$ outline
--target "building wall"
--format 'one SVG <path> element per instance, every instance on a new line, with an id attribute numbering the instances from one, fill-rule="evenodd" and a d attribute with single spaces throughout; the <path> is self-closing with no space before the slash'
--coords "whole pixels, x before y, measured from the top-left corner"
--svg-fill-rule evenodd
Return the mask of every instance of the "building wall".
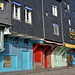
<path id="1" fill-rule="evenodd" d="M 27 45 L 24 45 L 23 41 L 24 43 L 24 39 L 23 38 L 19 38 L 18 43 L 19 44 L 14 44 L 13 42 L 13 38 L 15 37 L 8 36 L 8 40 L 7 43 L 4 44 L 5 48 L 4 52 L 0 53 L 0 58 L 1 56 L 0 61 L 0 66 L 1 64 L 0 68 L 0 72 L 13 71 L 21 70 L 26 69 L 26 70 L 31 69 L 33 69 L 33 44 L 29 38 L 29 45 L 25 46 Z M 4 67 L 4 56 L 11 56 L 11 67 Z M 27 60 L 25 60 L 29 62 L 23 65 L 23 55 L 23 51 L 26 52 L 27 52 L 27 56 L 24 57 L 25 58 L 27 58 Z M 26 68 L 23 68 L 23 66 L 26 66 Z M 25 55 L 26 55 L 26 54 L 25 53 Z M 27 67 L 27 65 L 28 65 L 28 66 Z"/>
<path id="2" fill-rule="evenodd" d="M 61 16 L 60 7 L 60 3 L 58 1 L 54 0 L 44 0 L 43 4 L 44 2 L 43 6 L 44 4 L 44 17 L 45 31 L 45 39 L 55 41 L 62 42 L 62 35 L 61 22 Z M 53 24 L 57 24 L 59 27 L 59 35 L 54 35 L 54 33 Z M 57 7 L 57 17 L 55 16 L 53 16 L 52 11 L 52 5 L 56 5 Z M 46 16 L 46 15 L 46 10 L 48 14 L 48 16 Z"/>
<path id="3" fill-rule="evenodd" d="M 13 18 L 13 15 L 12 17 L 11 21 L 12 19 L 12 23 L 13 27 L 11 28 L 11 32 L 12 31 L 25 34 L 32 35 L 33 36 L 42 38 L 43 36 L 43 32 L 42 19 L 42 10 L 41 12 L 42 9 L 41 4 L 41 0 L 36 1 L 34 0 L 27 1 L 21 0 L 13 0 L 19 3 L 21 3 L 21 20 L 20 21 Z M 32 8 L 32 24 L 29 24 L 25 23 L 24 14 L 24 6 L 28 6 L 28 7 Z M 12 10 L 12 16 L 13 14 L 13 6 L 12 8 L 11 12 Z M 17 29 L 18 26 L 18 31 Z"/>
<path id="4" fill-rule="evenodd" d="M 12 24 L 11 23 L 11 1 L 8 2 L 3 0 L 0 0 L 0 2 L 4 3 L 4 9 L 2 10 L 0 10 L 0 23 Z"/>
<path id="5" fill-rule="evenodd" d="M 75 43 L 75 40 L 72 39 L 70 39 L 70 37 L 69 37 L 69 29 L 71 27 L 72 29 L 74 29 L 74 31 L 75 31 L 75 22 L 74 19 L 75 19 L 75 13 L 74 10 L 75 10 L 75 1 L 74 0 L 65 0 L 66 1 L 66 5 L 64 4 L 64 0 L 62 0 L 62 16 L 64 17 L 62 19 L 63 20 L 63 34 L 64 34 L 64 42 L 72 43 L 73 44 Z M 65 8 L 67 8 L 67 4 L 69 3 L 70 6 L 70 12 L 65 12 Z M 69 25 L 68 20 L 69 18 L 71 18 L 71 25 Z M 74 33 L 75 33 L 75 32 Z"/>

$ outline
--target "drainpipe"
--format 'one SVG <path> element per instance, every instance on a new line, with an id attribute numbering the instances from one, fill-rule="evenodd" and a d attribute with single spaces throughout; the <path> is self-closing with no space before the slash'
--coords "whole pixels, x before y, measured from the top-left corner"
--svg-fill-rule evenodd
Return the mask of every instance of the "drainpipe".
<path id="1" fill-rule="evenodd" d="M 60 7 L 61 19 L 61 24 L 62 36 L 63 46 L 64 44 L 64 38 L 63 27 L 63 22 L 62 11 L 62 4 L 60 2 Z"/>
<path id="2" fill-rule="evenodd" d="M 45 29 L 44 18 L 44 11 L 43 4 L 43 0 L 42 1 L 42 17 L 43 29 L 43 34 L 44 38 L 42 39 L 45 39 Z"/>

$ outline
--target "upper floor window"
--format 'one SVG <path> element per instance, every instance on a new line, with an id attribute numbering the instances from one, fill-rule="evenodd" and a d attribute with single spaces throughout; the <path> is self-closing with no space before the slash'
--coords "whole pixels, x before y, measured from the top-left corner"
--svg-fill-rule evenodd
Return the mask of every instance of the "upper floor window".
<path id="1" fill-rule="evenodd" d="M 32 24 L 32 8 L 25 6 L 25 12 L 24 13 L 25 17 L 24 15 L 25 19 L 25 22 L 31 24 Z"/>
<path id="2" fill-rule="evenodd" d="M 55 16 L 57 16 L 57 6 L 53 5 L 52 6 L 52 14 Z"/>
<path id="3" fill-rule="evenodd" d="M 74 33 L 74 29 L 72 29 L 73 34 Z"/>
<path id="4" fill-rule="evenodd" d="M 72 28 L 69 28 L 69 32 L 72 32 Z"/>
<path id="5" fill-rule="evenodd" d="M 64 1 L 64 5 L 66 6 L 66 1 Z"/>
<path id="6" fill-rule="evenodd" d="M 67 12 L 67 8 L 65 8 L 65 12 Z"/>
<path id="7" fill-rule="evenodd" d="M 68 22 L 70 26 L 71 24 L 71 19 L 69 17 Z"/>
<path id="8" fill-rule="evenodd" d="M 13 14 L 13 18 L 20 20 L 20 12 L 21 4 L 13 1 L 13 11 L 14 9 Z"/>
<path id="9" fill-rule="evenodd" d="M 24 45 L 28 45 L 28 39 L 25 39 L 24 41 Z"/>
<path id="10" fill-rule="evenodd" d="M 57 24 L 53 24 L 54 32 L 55 35 L 59 35 L 59 28 Z"/>
<path id="11" fill-rule="evenodd" d="M 4 6 L 4 5 L 5 4 L 0 2 L 0 10 L 3 10 Z"/>
<path id="12" fill-rule="evenodd" d="M 70 6 L 68 2 L 67 7 L 69 13 L 70 11 Z"/>
<path id="13" fill-rule="evenodd" d="M 13 43 L 17 44 L 18 42 L 18 37 L 17 37 L 13 39 Z"/>

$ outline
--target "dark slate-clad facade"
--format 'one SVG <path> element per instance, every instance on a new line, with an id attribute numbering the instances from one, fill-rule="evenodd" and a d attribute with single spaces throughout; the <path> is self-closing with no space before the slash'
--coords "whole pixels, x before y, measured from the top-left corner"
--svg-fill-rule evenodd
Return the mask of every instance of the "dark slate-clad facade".
<path id="1" fill-rule="evenodd" d="M 60 6 L 60 2 L 59 2 L 55 0 L 45 0 L 47 1 L 44 0 L 43 3 L 44 14 L 44 18 L 45 32 L 45 39 L 53 41 L 62 42 L 62 34 L 61 21 L 61 12 L 60 8 L 61 10 Z M 53 24 L 57 24 L 59 27 L 59 35 L 55 35 L 54 32 Z M 55 16 L 51 13 L 53 13 L 52 9 L 52 5 L 58 6 L 57 7 L 57 16 Z M 46 16 L 46 11 L 48 14 L 48 16 Z"/>
<path id="2" fill-rule="evenodd" d="M 64 42 L 72 43 L 75 44 L 74 36 L 73 38 L 70 38 L 69 33 L 70 31 L 74 33 L 75 33 L 75 20 L 74 22 L 75 16 L 75 10 L 74 12 L 75 8 L 75 1 L 73 0 L 64 0 L 66 1 L 62 0 L 62 13 L 63 19 L 62 17 L 63 23 L 63 33 L 64 37 L 63 35 L 64 39 Z M 68 13 L 67 7 L 67 4 L 69 4 L 70 9 Z M 69 18 L 71 21 L 71 25 L 69 25 L 69 21 L 68 23 Z M 68 29 L 71 28 L 71 30 Z"/>
<path id="3" fill-rule="evenodd" d="M 11 10 L 10 12 L 11 8 L 11 1 L 7 2 L 9 1 L 0 0 L 0 2 L 4 3 L 3 8 L 4 9 L 0 11 L 0 23 L 11 24 Z"/>
<path id="4" fill-rule="evenodd" d="M 21 16 L 20 14 L 21 18 L 20 20 L 15 20 L 13 17 L 13 5 L 11 8 L 12 14 L 11 12 L 12 16 L 11 20 L 13 27 L 11 29 L 12 31 L 20 33 L 26 34 L 37 37 L 43 38 L 43 32 L 42 19 L 42 14 L 41 10 L 42 10 L 41 4 L 41 0 L 36 1 L 34 0 L 27 1 L 21 0 L 15 0 L 13 1 L 17 2 L 21 4 Z M 24 14 L 24 10 L 26 5 L 27 6 L 31 8 L 32 8 L 32 24 L 25 23 Z M 18 26 L 18 30 L 17 28 Z"/>

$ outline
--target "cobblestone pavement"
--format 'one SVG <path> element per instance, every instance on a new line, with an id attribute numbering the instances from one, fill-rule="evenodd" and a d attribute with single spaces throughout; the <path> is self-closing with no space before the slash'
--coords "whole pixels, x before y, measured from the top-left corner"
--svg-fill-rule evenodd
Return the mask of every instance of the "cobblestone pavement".
<path id="1" fill-rule="evenodd" d="M 71 68 L 69 69 L 64 69 L 60 70 L 62 69 L 59 70 L 47 71 L 37 73 L 27 74 L 25 75 L 75 75 L 75 68 Z"/>
<path id="2" fill-rule="evenodd" d="M 49 70 L 37 71 L 32 71 L 28 72 L 24 71 L 10 72 L 4 73 L 0 73 L 0 75 L 75 75 L 75 67 L 70 67 L 69 69 L 65 68 L 61 69 L 62 68 L 58 69 Z"/>

